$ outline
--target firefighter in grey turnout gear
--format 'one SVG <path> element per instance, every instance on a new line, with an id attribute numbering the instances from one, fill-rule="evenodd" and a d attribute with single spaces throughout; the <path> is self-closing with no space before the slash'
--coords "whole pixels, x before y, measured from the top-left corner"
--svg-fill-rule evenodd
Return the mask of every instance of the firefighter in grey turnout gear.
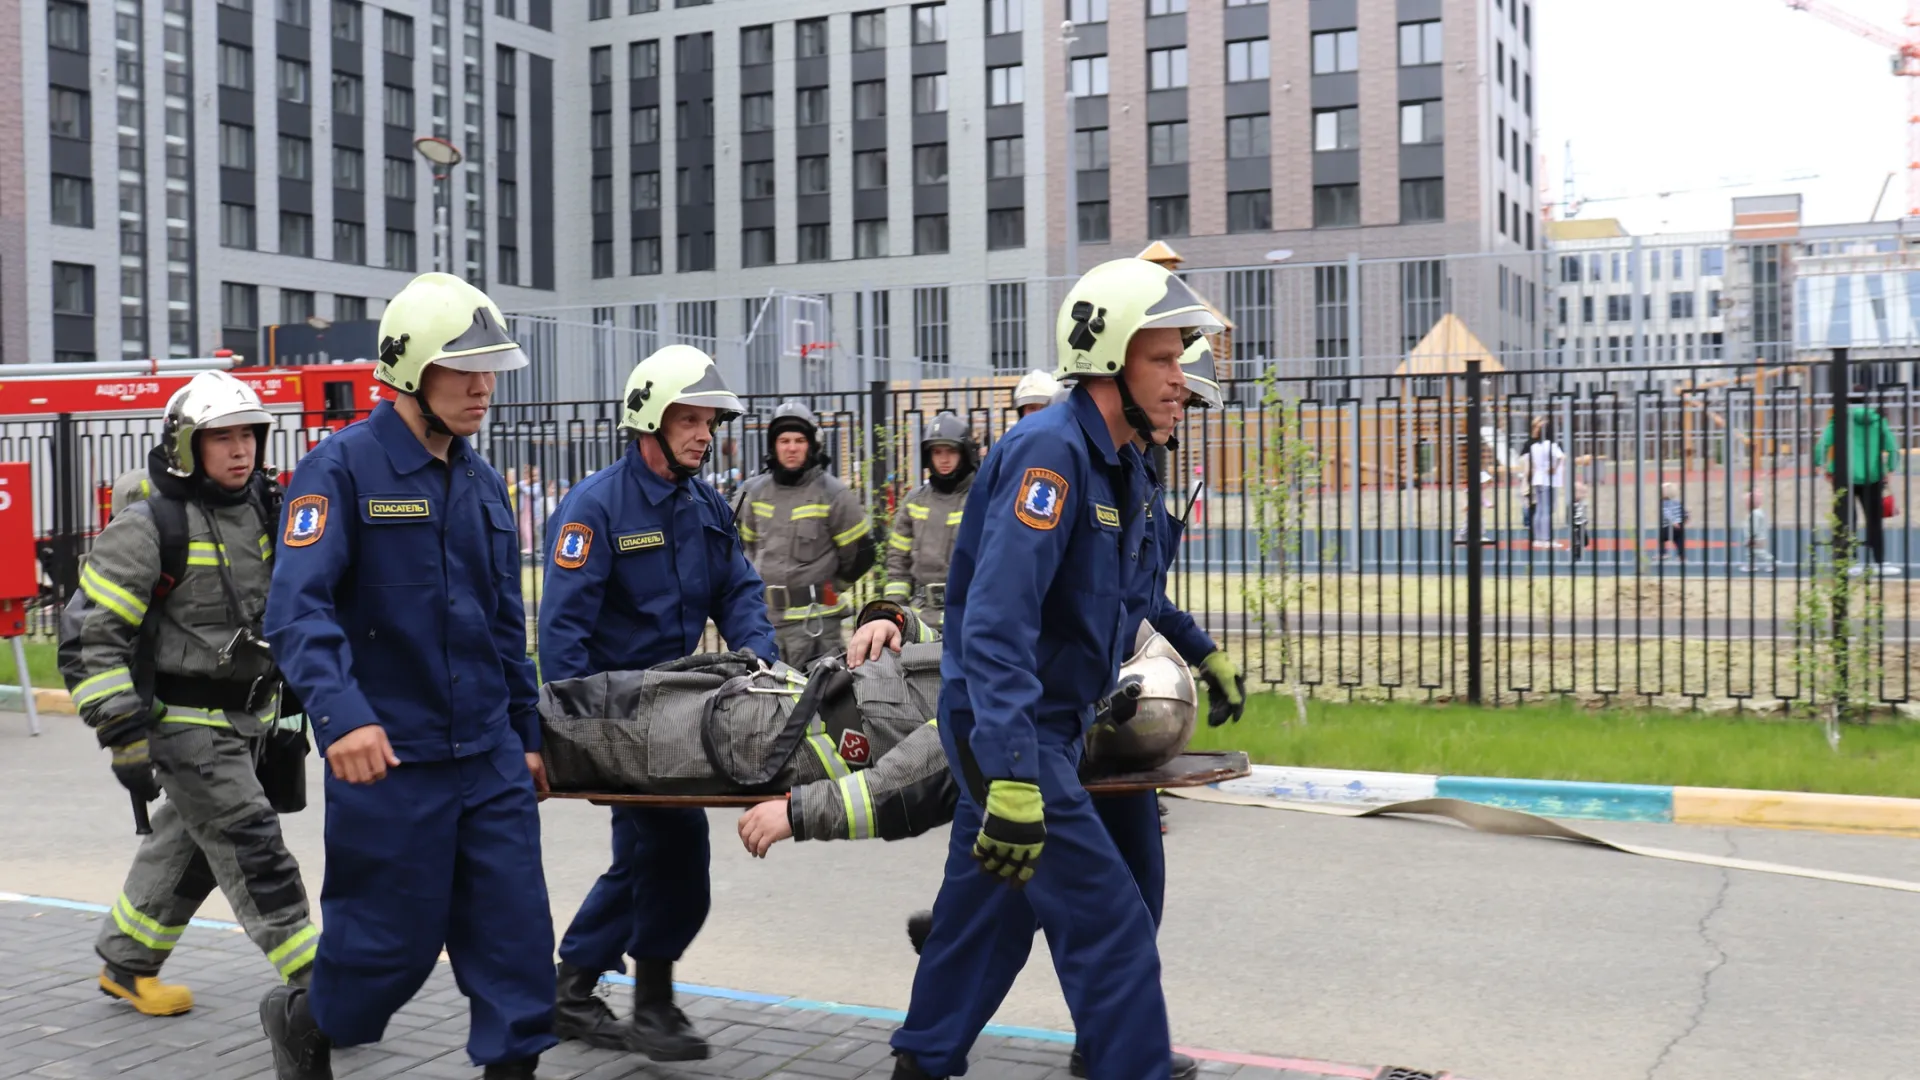
<path id="1" fill-rule="evenodd" d="M 911 604 L 921 619 L 936 630 L 943 624 L 947 570 L 967 496 L 978 467 L 978 449 L 965 420 L 952 413 L 941 413 L 929 424 L 921 443 L 921 463 L 929 478 L 906 497 L 897 511 L 888 541 L 885 598 Z"/>
<path id="2" fill-rule="evenodd" d="M 877 556 L 867 509 L 854 491 L 830 471 L 831 460 L 821 449 L 818 419 L 804 403 L 789 400 L 776 408 L 767 428 L 770 445 L 763 472 L 746 481 L 735 503 L 735 517 L 747 554 L 766 585 L 769 614 L 782 660 L 798 669 L 844 648 L 841 621 L 848 613 L 847 590 L 873 567 Z"/>
<path id="3" fill-rule="evenodd" d="M 145 486 L 127 481 L 128 502 L 99 534 L 79 578 L 81 589 L 66 605 L 61 624 L 60 667 L 78 711 L 112 755 L 112 773 L 141 806 L 165 795 L 95 945 L 105 964 L 98 987 L 149 1016 L 176 1015 L 193 1006 L 189 988 L 159 982 L 158 974 L 201 904 L 217 884 L 250 937 L 286 981 L 305 983 L 319 941 L 298 866 L 283 841 L 277 810 L 304 806 L 302 762 L 307 750 L 304 717 L 281 718 L 281 683 L 260 629 L 270 581 L 279 486 L 257 463 L 270 418 L 251 389 L 224 371 L 197 375 L 169 401 L 160 443 L 150 451 Z"/>

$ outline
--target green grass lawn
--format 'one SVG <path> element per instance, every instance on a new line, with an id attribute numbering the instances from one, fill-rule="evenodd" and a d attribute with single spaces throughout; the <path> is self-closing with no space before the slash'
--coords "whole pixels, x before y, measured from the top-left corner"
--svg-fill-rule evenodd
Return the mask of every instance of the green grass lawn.
<path id="1" fill-rule="evenodd" d="M 1287 725 L 1296 713 L 1291 697 L 1255 694 L 1240 725 L 1211 729 L 1202 724 L 1192 744 L 1195 749 L 1240 749 L 1258 763 L 1446 775 L 1491 776 L 1920 797 L 1920 724 L 1888 721 L 1865 726 L 1843 726 L 1839 752 L 1829 751 L 1818 725 L 1809 722 L 1615 710 L 1591 711 L 1571 705 L 1548 704 L 1495 708 L 1407 703 L 1346 705 L 1309 701 L 1307 726 Z"/>
<path id="2" fill-rule="evenodd" d="M 40 688 L 65 689 L 65 684 L 57 670 L 56 646 L 49 642 L 26 642 L 24 646 L 33 685 Z M 0 682 L 18 687 L 19 682 L 10 642 L 0 642 Z"/>

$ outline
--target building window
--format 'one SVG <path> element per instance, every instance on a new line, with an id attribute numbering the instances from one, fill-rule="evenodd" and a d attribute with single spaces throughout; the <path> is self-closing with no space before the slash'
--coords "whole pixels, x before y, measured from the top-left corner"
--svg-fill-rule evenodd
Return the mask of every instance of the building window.
<path id="1" fill-rule="evenodd" d="M 77 177 L 54 174 L 51 179 L 51 218 L 54 224 L 91 228 L 93 224 L 92 191 L 90 178 Z"/>
<path id="2" fill-rule="evenodd" d="M 883 258 L 888 255 L 888 236 L 887 221 L 883 219 L 855 221 L 854 225 L 855 259 Z"/>
<path id="3" fill-rule="evenodd" d="M 1022 32 L 1024 0 L 986 0 L 987 14 L 987 34 L 992 35 Z"/>
<path id="4" fill-rule="evenodd" d="M 1521 27 L 1523 44 L 1530 46 L 1531 28 L 1531 6 L 1523 4 L 1521 8 Z"/>
<path id="5" fill-rule="evenodd" d="M 1024 102 L 1023 79 L 1023 65 L 1018 65 L 1005 66 L 988 68 L 989 106 L 1017 105 Z"/>
<path id="6" fill-rule="evenodd" d="M 1339 109 L 1318 111 L 1313 114 L 1314 126 L 1314 151 L 1354 150 L 1358 148 L 1358 134 L 1359 112 L 1357 106 Z"/>
<path id="7" fill-rule="evenodd" d="M 361 4 L 356 0 L 333 0 L 331 9 L 332 37 L 338 40 L 357 44 L 361 39 L 362 29 L 362 15 Z"/>
<path id="8" fill-rule="evenodd" d="M 387 267 L 391 269 L 411 271 L 415 269 L 416 259 L 415 233 L 411 230 L 387 229 L 385 239 L 385 259 Z"/>
<path id="9" fill-rule="evenodd" d="M 334 261 L 343 263 L 364 264 L 366 260 L 365 243 L 365 226 L 360 222 L 337 221 L 334 224 Z"/>
<path id="10" fill-rule="evenodd" d="M 1108 94 L 1108 57 L 1103 55 L 1071 59 L 1071 90 L 1075 97 L 1104 96 Z"/>
<path id="11" fill-rule="evenodd" d="M 1531 99 L 1531 75 L 1529 73 L 1523 76 L 1524 89 L 1523 98 L 1523 106 L 1525 114 L 1530 118 L 1532 116 Z"/>
<path id="12" fill-rule="evenodd" d="M 768 161 L 742 163 L 741 197 L 748 200 L 773 198 L 775 194 L 775 180 L 773 162 Z"/>
<path id="13" fill-rule="evenodd" d="M 1698 262 L 1700 275 L 1704 277 L 1716 277 L 1724 275 L 1724 249 L 1717 247 L 1708 247 L 1700 249 Z"/>
<path id="14" fill-rule="evenodd" d="M 241 125 L 221 122 L 219 130 L 219 158 L 221 167 L 245 170 L 252 170 L 254 166 L 253 143 L 253 128 Z"/>
<path id="15" fill-rule="evenodd" d="M 1162 16 L 1183 13 L 1187 11 L 1187 0 L 1148 0 L 1148 16 Z"/>
<path id="16" fill-rule="evenodd" d="M 1257 4 L 1265 4 L 1268 0 L 1226 0 L 1225 6 L 1229 7 L 1244 6 L 1251 6 Z"/>
<path id="17" fill-rule="evenodd" d="M 676 185 L 679 206 L 711 205 L 714 200 L 713 168 L 709 165 L 699 167 L 697 171 L 691 167 L 682 167 L 677 170 Z"/>
<path id="18" fill-rule="evenodd" d="M 1672 250 L 1671 255 L 1672 259 L 1671 276 L 1675 281 L 1682 279 L 1685 272 L 1684 249 L 1677 248 Z"/>
<path id="19" fill-rule="evenodd" d="M 913 108 L 916 114 L 945 113 L 948 108 L 947 77 L 945 73 L 915 76 L 912 84 Z"/>
<path id="20" fill-rule="evenodd" d="M 88 10 L 85 5 L 64 0 L 49 0 L 47 12 L 47 34 L 49 46 L 77 52 L 89 52 Z"/>
<path id="21" fill-rule="evenodd" d="M 222 325 L 224 329 L 247 331 L 257 330 L 259 326 L 258 301 L 258 287 L 250 284 L 221 282 Z"/>
<path id="22" fill-rule="evenodd" d="M 1419 260 L 1400 263 L 1403 340 L 1403 349 L 1410 352 L 1443 316 L 1446 281 L 1443 260 Z M 1419 391 L 1424 396 L 1437 397 L 1441 391 L 1435 380 Z"/>
<path id="23" fill-rule="evenodd" d="M 387 125 L 412 128 L 414 122 L 414 101 L 412 88 L 390 85 L 384 85 L 384 121 Z"/>
<path id="24" fill-rule="evenodd" d="M 1582 296 L 1581 301 L 1582 323 L 1595 323 L 1595 305 L 1593 296 Z"/>
<path id="25" fill-rule="evenodd" d="M 796 96 L 796 121 L 798 126 L 811 126 L 829 123 L 829 104 L 828 87 L 811 87 L 799 90 Z"/>
<path id="26" fill-rule="evenodd" d="M 1242 41 L 1228 42 L 1227 47 L 1227 81 L 1231 83 L 1264 80 L 1269 77 L 1269 39 L 1262 38 Z"/>
<path id="27" fill-rule="evenodd" d="M 280 242 L 279 249 L 281 254 L 311 257 L 313 252 L 313 220 L 312 215 L 282 211 L 280 215 Z"/>
<path id="28" fill-rule="evenodd" d="M 632 109 L 630 113 L 630 142 L 637 145 L 646 145 L 658 143 L 660 138 L 660 122 L 658 106 L 646 106 Z M 757 95 L 767 99 L 767 109 L 771 111 L 771 95 Z"/>
<path id="29" fill-rule="evenodd" d="M 277 86 L 279 100 L 297 104 L 307 104 L 310 100 L 310 71 L 307 62 L 279 56 L 277 60 Z"/>
<path id="30" fill-rule="evenodd" d="M 943 142 L 928 142 L 923 146 L 914 146 L 914 184 L 947 184 L 947 144 Z"/>
<path id="31" fill-rule="evenodd" d="M 53 266 L 53 311 L 57 314 L 91 316 L 95 311 L 94 282 L 94 268 L 90 265 L 55 262 Z"/>
<path id="32" fill-rule="evenodd" d="M 250 251 L 256 247 L 255 220 L 255 208 L 249 205 L 230 203 L 221 203 L 221 219 L 220 242 L 222 246 Z"/>
<path id="33" fill-rule="evenodd" d="M 659 0 L 628 0 L 628 11 L 630 15 L 635 15 L 655 13 L 659 11 Z"/>
<path id="34" fill-rule="evenodd" d="M 1104 23 L 1108 21 L 1108 0 L 1068 0 L 1067 8 L 1069 20 L 1076 24 Z"/>
<path id="35" fill-rule="evenodd" d="M 1442 22 L 1430 21 L 1401 23 L 1399 27 L 1399 62 L 1401 66 L 1413 66 L 1441 63 L 1443 59 L 1442 48 Z"/>
<path id="36" fill-rule="evenodd" d="M 217 50 L 218 84 L 222 87 L 251 92 L 253 87 L 252 50 L 246 47 L 220 42 Z"/>
<path id="37" fill-rule="evenodd" d="M 588 0 L 588 19 L 591 21 L 607 19 L 611 17 L 611 0 Z"/>
<path id="38" fill-rule="evenodd" d="M 1187 68 L 1187 51 L 1185 47 L 1164 49 L 1148 51 L 1149 69 L 1149 89 L 1156 90 L 1181 88 L 1188 85 Z"/>
<path id="39" fill-rule="evenodd" d="M 947 18 L 946 5 L 942 3 L 917 5 L 912 8 L 913 23 L 912 44 L 929 44 L 947 41 Z"/>
<path id="40" fill-rule="evenodd" d="M 796 59 L 807 59 L 827 56 L 828 47 L 828 26 L 825 17 L 796 21 L 795 26 Z"/>
<path id="41" fill-rule="evenodd" d="M 944 367 L 950 362 L 949 322 L 949 303 L 948 290 L 944 287 L 914 288 L 913 295 L 916 357 L 924 365 Z"/>
<path id="42" fill-rule="evenodd" d="M 1229 117 L 1227 123 L 1227 157 L 1232 158 L 1248 158 L 1270 156 L 1270 118 L 1267 113 L 1247 116 Z"/>
<path id="43" fill-rule="evenodd" d="M 797 262 L 822 262 L 831 260 L 831 240 L 830 227 L 826 224 L 800 225 L 797 232 L 798 249 Z"/>
<path id="44" fill-rule="evenodd" d="M 589 85 L 608 83 L 612 82 L 612 46 L 599 46 L 589 50 Z"/>
<path id="45" fill-rule="evenodd" d="M 394 158 L 390 157 L 385 159 L 385 195 L 390 198 L 405 200 L 411 200 L 415 197 L 414 176 L 414 164 L 411 158 Z"/>
<path id="46" fill-rule="evenodd" d="M 613 276 L 613 241 L 609 240 L 596 240 L 592 242 L 590 255 L 592 277 L 596 279 L 605 279 Z"/>
<path id="47" fill-rule="evenodd" d="M 629 79 L 656 78 L 659 74 L 659 43 L 656 39 L 629 43 Z M 763 28 L 768 36 L 767 46 L 769 57 L 771 54 L 771 28 Z M 743 42 L 746 35 L 743 31 Z"/>
<path id="48" fill-rule="evenodd" d="M 742 247 L 741 261 L 744 267 L 760 267 L 774 264 L 776 256 L 775 239 L 775 230 L 771 228 L 744 229 L 741 235 Z"/>
<path id="49" fill-rule="evenodd" d="M 284 180 L 311 181 L 311 140 L 282 134 L 279 138 L 279 174 Z"/>
<path id="50" fill-rule="evenodd" d="M 883 189 L 887 187 L 887 165 L 886 152 L 882 150 L 857 152 L 854 156 L 855 188 L 859 190 Z"/>
<path id="51" fill-rule="evenodd" d="M 1149 144 L 1149 165 L 1165 165 L 1185 163 L 1188 159 L 1188 125 L 1186 121 L 1148 124 Z"/>
<path id="52" fill-rule="evenodd" d="M 611 128 L 611 113 L 606 111 L 598 111 L 590 114 L 590 147 L 595 150 L 610 149 L 612 145 Z M 683 136 L 687 133 L 683 131 Z"/>
<path id="53" fill-rule="evenodd" d="M 55 86 L 49 88 L 48 109 L 50 131 L 53 135 L 82 140 L 90 138 L 91 125 L 90 114 L 90 93 Z"/>
<path id="54" fill-rule="evenodd" d="M 1358 66 L 1357 31 L 1349 29 L 1312 34 L 1312 74 L 1328 74 L 1355 71 Z"/>
<path id="55" fill-rule="evenodd" d="M 948 216 L 944 214 L 919 215 L 915 219 L 915 254 L 921 255 L 932 254 L 946 254 L 949 250 Z"/>
<path id="56" fill-rule="evenodd" d="M 1669 296 L 1669 317 L 1673 319 L 1692 319 L 1695 314 L 1695 295 L 1691 291 L 1682 293 L 1674 293 Z"/>
<path id="57" fill-rule="evenodd" d="M 886 47 L 885 10 L 856 13 L 853 17 L 853 51 L 868 51 L 882 49 Z"/>
<path id="58" fill-rule="evenodd" d="M 294 26 L 305 27 L 310 24 L 309 5 L 308 0 L 278 0 L 277 9 L 277 20 Z"/>
<path id="59" fill-rule="evenodd" d="M 799 195 L 824 195 L 830 193 L 830 161 L 827 155 L 801 157 L 797 159 L 797 190 Z"/>
<path id="60" fill-rule="evenodd" d="M 689 74 L 712 70 L 712 33 L 689 34 L 675 37 L 675 71 L 679 74 Z"/>
<path id="61" fill-rule="evenodd" d="M 360 76 L 349 73 L 335 71 L 333 75 L 333 108 L 336 113 L 357 117 L 363 114 L 363 84 Z"/>
<path id="62" fill-rule="evenodd" d="M 1076 169 L 1080 171 L 1103 170 L 1110 167 L 1109 128 L 1082 129 L 1075 132 L 1075 151 Z"/>
<path id="63" fill-rule="evenodd" d="M 1188 197 L 1183 195 L 1149 198 L 1149 238 L 1179 237 L 1188 235 Z"/>
<path id="64" fill-rule="evenodd" d="M 1359 188 L 1357 184 L 1315 186 L 1314 191 L 1314 228 L 1355 226 L 1359 224 Z"/>
<path id="65" fill-rule="evenodd" d="M 988 139 L 988 176 L 992 179 L 1019 177 L 1024 175 L 1024 136 Z"/>
<path id="66" fill-rule="evenodd" d="M 1105 201 L 1079 203 L 1077 210 L 1077 229 L 1079 241 L 1091 243 L 1106 242 L 1110 239 L 1109 203 Z"/>
<path id="67" fill-rule="evenodd" d="M 1444 132 L 1442 102 L 1438 100 L 1402 103 L 1400 117 L 1400 140 L 1403 145 L 1430 144 L 1442 142 Z"/>
<path id="68" fill-rule="evenodd" d="M 636 237 L 631 241 L 630 250 L 631 274 L 638 276 L 656 275 L 662 273 L 662 246 L 660 237 Z"/>
<path id="69" fill-rule="evenodd" d="M 335 295 L 335 321 L 365 321 L 367 317 L 367 300 L 363 297 Z"/>
<path id="70" fill-rule="evenodd" d="M 590 182 L 590 211 L 595 214 L 610 214 L 613 209 L 613 182 L 611 176 L 594 176 Z"/>
<path id="71" fill-rule="evenodd" d="M 1230 192 L 1227 199 L 1228 229 L 1229 233 L 1263 232 L 1272 230 L 1271 193 L 1267 190 L 1244 192 Z"/>
<path id="72" fill-rule="evenodd" d="M 633 210 L 658 210 L 661 206 L 661 176 L 658 170 L 632 173 L 630 179 L 630 199 Z"/>
<path id="73" fill-rule="evenodd" d="M 383 50 L 388 53 L 403 57 L 412 57 L 414 53 L 413 25 L 412 18 L 383 11 Z"/>
<path id="74" fill-rule="evenodd" d="M 886 84 L 883 79 L 853 83 L 854 115 L 855 120 L 872 120 L 884 118 L 886 114 Z"/>
<path id="75" fill-rule="evenodd" d="M 1444 181 L 1438 178 L 1401 180 L 1401 223 L 1436 222 L 1445 220 L 1444 205 Z"/>
<path id="76" fill-rule="evenodd" d="M 364 155 L 360 150 L 348 147 L 334 146 L 333 151 L 333 183 L 336 188 L 355 192 L 364 190 Z"/>
<path id="77" fill-rule="evenodd" d="M 1005 250 L 1023 247 L 1025 243 L 1024 230 L 1024 210 L 1019 208 L 988 210 L 988 250 Z"/>
<path id="78" fill-rule="evenodd" d="M 677 269 L 682 272 L 695 271 L 710 271 L 714 269 L 714 235 L 711 231 L 695 234 L 680 234 L 678 238 L 678 248 Z"/>
<path id="79" fill-rule="evenodd" d="M 1014 372 L 1027 368 L 1026 328 L 1027 309 L 1025 284 L 1020 282 L 989 284 L 990 359 L 995 372 Z"/>

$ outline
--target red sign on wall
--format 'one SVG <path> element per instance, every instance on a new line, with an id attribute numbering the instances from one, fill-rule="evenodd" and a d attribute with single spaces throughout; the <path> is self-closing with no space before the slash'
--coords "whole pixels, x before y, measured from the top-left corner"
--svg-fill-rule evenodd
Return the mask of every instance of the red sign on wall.
<path id="1" fill-rule="evenodd" d="M 35 556 L 30 465 L 23 462 L 0 462 L 0 600 L 34 598 L 40 591 L 36 573 L 37 560 Z"/>

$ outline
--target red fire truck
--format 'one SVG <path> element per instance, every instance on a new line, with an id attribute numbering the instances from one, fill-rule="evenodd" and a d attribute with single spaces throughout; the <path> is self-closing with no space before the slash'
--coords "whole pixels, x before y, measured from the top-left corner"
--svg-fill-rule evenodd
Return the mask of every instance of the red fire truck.
<path id="1" fill-rule="evenodd" d="M 363 362 L 281 367 L 245 367 L 243 357 L 220 349 L 212 357 L 103 363 L 0 365 L 0 422 L 32 419 L 63 414 L 75 416 L 130 416 L 146 414 L 158 419 L 172 395 L 201 371 L 224 369 L 252 387 L 270 412 L 300 416 L 297 426 L 336 429 L 362 415 L 391 393 L 373 379 L 373 363 Z"/>

